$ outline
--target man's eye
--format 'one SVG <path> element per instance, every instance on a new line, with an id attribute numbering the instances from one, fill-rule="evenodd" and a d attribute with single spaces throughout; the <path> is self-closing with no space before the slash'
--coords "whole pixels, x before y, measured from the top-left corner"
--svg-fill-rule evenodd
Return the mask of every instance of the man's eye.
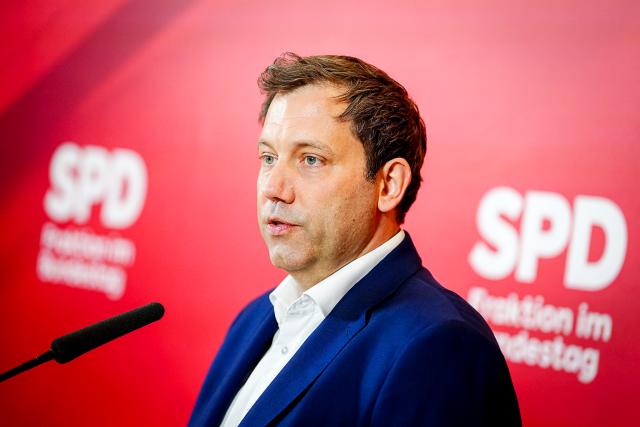
<path id="1" fill-rule="evenodd" d="M 307 165 L 311 166 L 315 166 L 319 164 L 320 163 L 320 159 L 318 157 L 314 156 L 305 156 L 304 160 Z"/>
<path id="2" fill-rule="evenodd" d="M 275 156 L 267 154 L 263 154 L 261 157 L 263 164 L 268 165 L 273 165 L 275 162 Z"/>

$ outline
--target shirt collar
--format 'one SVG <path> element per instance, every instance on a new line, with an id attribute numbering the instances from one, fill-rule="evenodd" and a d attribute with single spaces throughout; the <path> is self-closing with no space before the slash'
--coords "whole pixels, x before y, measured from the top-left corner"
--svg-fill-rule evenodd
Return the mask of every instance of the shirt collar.
<path id="1" fill-rule="evenodd" d="M 274 308 L 274 314 L 279 325 L 283 319 L 287 311 L 297 300 L 305 295 L 311 298 L 320 309 L 323 318 L 327 316 L 350 289 L 367 274 L 394 249 L 401 243 L 405 236 L 404 230 L 400 230 L 391 239 L 364 255 L 352 261 L 304 292 L 297 282 L 289 275 L 270 293 L 269 298 Z"/>

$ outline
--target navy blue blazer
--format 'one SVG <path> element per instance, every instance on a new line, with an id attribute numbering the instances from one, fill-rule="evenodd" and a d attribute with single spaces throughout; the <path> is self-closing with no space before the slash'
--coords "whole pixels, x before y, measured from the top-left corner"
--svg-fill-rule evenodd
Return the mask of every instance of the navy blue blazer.
<path id="1" fill-rule="evenodd" d="M 350 290 L 311 335 L 256 402 L 243 420 L 240 426 L 433 426 L 521 426 L 517 400 L 507 366 L 491 331 L 480 315 L 456 294 L 442 287 L 424 267 L 408 234 L 401 244 Z M 249 304 L 235 319 L 207 375 L 190 420 L 189 426 L 218 426 L 234 397 L 271 344 L 277 325 L 267 293 Z"/>

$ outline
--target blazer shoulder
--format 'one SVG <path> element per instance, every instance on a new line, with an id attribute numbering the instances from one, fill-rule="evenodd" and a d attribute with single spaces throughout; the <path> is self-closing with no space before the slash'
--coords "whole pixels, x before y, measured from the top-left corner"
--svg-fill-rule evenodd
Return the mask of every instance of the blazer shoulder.
<path id="1" fill-rule="evenodd" d="M 398 316 L 410 318 L 414 327 L 412 335 L 416 335 L 431 329 L 436 325 L 448 329 L 452 326 L 465 326 L 469 332 L 475 332 L 493 345 L 497 345 L 495 338 L 489 326 L 479 313 L 466 301 L 456 293 L 442 286 L 426 268 L 422 267 L 416 273 L 409 277 L 383 305 L 384 309 Z"/>

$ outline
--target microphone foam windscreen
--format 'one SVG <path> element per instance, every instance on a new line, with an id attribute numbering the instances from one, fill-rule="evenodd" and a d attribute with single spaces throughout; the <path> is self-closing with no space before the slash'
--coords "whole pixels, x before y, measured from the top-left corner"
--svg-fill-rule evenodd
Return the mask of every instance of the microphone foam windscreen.
<path id="1" fill-rule="evenodd" d="M 71 333 L 58 338 L 53 341 L 51 345 L 51 349 L 54 355 L 54 359 L 59 363 L 66 363 L 83 354 L 99 346 L 160 319 L 164 314 L 164 307 L 159 303 L 151 303 L 146 305 L 122 314 L 113 317 Z"/>

